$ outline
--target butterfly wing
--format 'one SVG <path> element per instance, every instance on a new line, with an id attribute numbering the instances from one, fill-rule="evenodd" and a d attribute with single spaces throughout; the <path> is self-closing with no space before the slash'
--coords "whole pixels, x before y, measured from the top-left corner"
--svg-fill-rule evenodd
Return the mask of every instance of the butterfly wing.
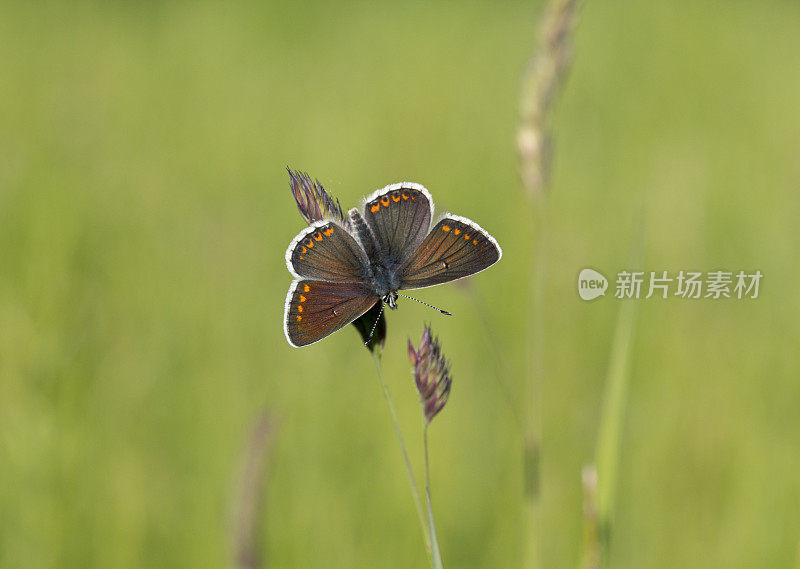
<path id="1" fill-rule="evenodd" d="M 369 310 L 380 299 L 360 283 L 318 281 L 306 279 L 298 279 L 292 282 L 286 298 L 284 318 L 284 331 L 288 342 L 295 347 L 305 346 L 316 342 L 349 324 Z"/>
<path id="2" fill-rule="evenodd" d="M 362 282 L 369 264 L 365 253 L 348 231 L 333 221 L 320 221 L 313 224 L 299 233 L 291 242 L 285 254 L 287 268 L 295 277 L 336 282 Z"/>
<path id="3" fill-rule="evenodd" d="M 373 234 L 379 254 L 387 261 L 401 264 L 405 262 L 424 240 L 430 228 L 433 210 L 433 201 L 427 190 L 419 184 L 405 182 L 391 185 L 375 192 L 367 198 L 364 207 L 364 216 Z"/>
<path id="4" fill-rule="evenodd" d="M 468 276 L 484 270 L 498 261 L 502 255 L 502 251 L 494 238 L 474 222 L 466 218 L 448 214 L 435 225 L 419 247 L 402 267 L 401 288 L 406 289 L 422 288 L 447 282 Z"/>

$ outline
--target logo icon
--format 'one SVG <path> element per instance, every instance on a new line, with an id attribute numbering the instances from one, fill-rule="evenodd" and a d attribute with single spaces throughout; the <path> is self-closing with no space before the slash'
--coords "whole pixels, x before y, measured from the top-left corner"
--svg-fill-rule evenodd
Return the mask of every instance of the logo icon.
<path id="1" fill-rule="evenodd" d="M 583 300 L 588 301 L 592 300 L 600 296 L 604 296 L 608 286 L 608 281 L 604 275 L 593 269 L 589 268 L 583 268 L 578 275 L 578 291 L 579 295 Z"/>

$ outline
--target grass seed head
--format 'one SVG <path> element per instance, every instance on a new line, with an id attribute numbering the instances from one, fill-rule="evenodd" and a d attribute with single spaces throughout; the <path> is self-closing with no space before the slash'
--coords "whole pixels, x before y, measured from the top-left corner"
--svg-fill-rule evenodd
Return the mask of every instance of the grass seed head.
<path id="1" fill-rule="evenodd" d="M 308 224 L 323 220 L 334 220 L 344 227 L 349 227 L 349 221 L 345 217 L 338 200 L 331 197 L 325 190 L 318 180 L 312 180 L 306 172 L 294 171 L 287 167 L 290 178 L 290 187 L 301 215 Z"/>
<path id="2" fill-rule="evenodd" d="M 450 365 L 442 353 L 438 338 L 433 336 L 429 326 L 425 326 L 418 349 L 415 349 L 410 339 L 408 341 L 408 352 L 409 358 L 414 368 L 414 378 L 423 408 L 423 412 L 427 423 L 430 423 L 445 405 L 449 397 L 452 380 Z"/>

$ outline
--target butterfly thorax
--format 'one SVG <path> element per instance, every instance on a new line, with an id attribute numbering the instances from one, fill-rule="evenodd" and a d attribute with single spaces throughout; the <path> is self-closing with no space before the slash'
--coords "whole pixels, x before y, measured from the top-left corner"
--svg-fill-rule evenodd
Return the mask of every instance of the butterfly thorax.
<path id="1" fill-rule="evenodd" d="M 390 262 L 376 263 L 372 262 L 370 267 L 371 277 L 369 280 L 369 285 L 376 295 L 382 298 L 393 292 L 396 292 L 400 287 L 400 267 L 395 263 Z"/>

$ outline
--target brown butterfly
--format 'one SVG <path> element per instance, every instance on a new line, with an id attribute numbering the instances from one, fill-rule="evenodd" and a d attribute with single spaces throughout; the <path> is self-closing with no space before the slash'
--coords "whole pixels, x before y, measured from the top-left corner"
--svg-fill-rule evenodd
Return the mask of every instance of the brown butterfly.
<path id="1" fill-rule="evenodd" d="M 488 268 L 502 257 L 502 249 L 491 235 L 470 219 L 445 213 L 431 228 L 434 208 L 432 196 L 421 184 L 402 182 L 379 189 L 366 199 L 361 209 L 353 208 L 348 213 L 348 224 L 332 218 L 314 222 L 292 240 L 285 254 L 287 268 L 294 277 L 286 298 L 284 318 L 284 331 L 288 342 L 295 347 L 305 346 L 318 341 L 354 321 L 380 301 L 395 310 L 400 290 L 424 288 L 469 276 Z"/>

